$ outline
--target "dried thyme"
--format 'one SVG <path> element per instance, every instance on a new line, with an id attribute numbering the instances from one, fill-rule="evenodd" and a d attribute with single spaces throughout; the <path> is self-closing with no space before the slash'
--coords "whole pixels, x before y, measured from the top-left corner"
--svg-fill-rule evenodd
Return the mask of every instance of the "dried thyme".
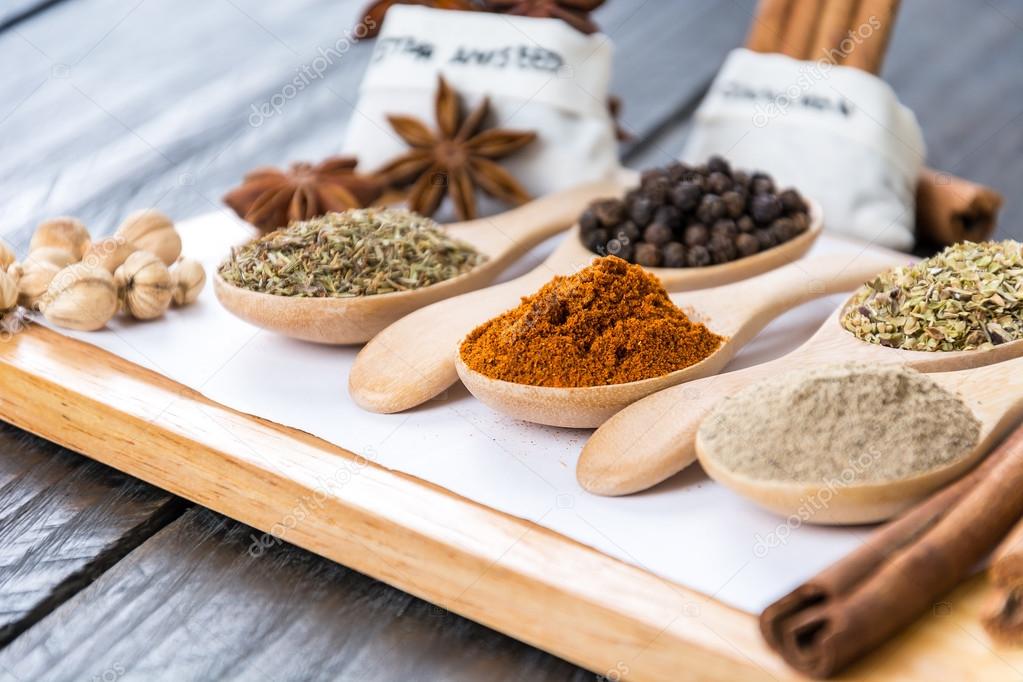
<path id="1" fill-rule="evenodd" d="M 290 226 L 271 233 L 232 251 L 231 256 L 220 266 L 219 273 L 227 283 L 250 290 L 275 295 L 301 297 L 357 297 L 418 289 L 464 274 L 487 259 L 471 246 L 448 237 L 434 221 L 405 210 L 368 208 L 328 214 L 307 221 L 293 222 Z"/>
<path id="2" fill-rule="evenodd" d="M 984 349 L 1023 337 L 1023 245 L 1014 241 L 977 243 L 959 243 L 924 261 L 884 273 L 862 287 L 854 296 L 842 319 L 843 326 L 862 340 L 890 347 L 923 351 L 950 351 Z"/>

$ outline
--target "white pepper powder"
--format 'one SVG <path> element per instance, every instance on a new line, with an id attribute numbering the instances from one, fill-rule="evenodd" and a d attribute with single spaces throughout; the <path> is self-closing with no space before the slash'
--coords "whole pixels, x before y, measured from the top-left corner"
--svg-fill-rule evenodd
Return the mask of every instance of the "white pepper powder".
<path id="1" fill-rule="evenodd" d="M 804 482 L 836 481 L 844 484 L 898 480 L 948 465 L 968 455 L 979 440 L 980 424 L 967 405 L 924 374 L 901 367 L 881 367 L 851 363 L 795 372 L 762 381 L 721 402 L 700 426 L 699 437 L 713 453 L 715 461 L 734 472 L 761 480 Z"/>

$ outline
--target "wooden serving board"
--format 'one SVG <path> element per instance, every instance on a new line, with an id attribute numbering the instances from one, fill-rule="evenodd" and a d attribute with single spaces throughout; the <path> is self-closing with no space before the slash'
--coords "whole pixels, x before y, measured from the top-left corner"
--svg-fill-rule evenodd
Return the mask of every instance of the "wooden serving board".
<path id="1" fill-rule="evenodd" d="M 388 470 L 310 435 L 225 408 L 190 389 L 100 349 L 35 325 L 0 344 L 0 418 L 268 533 L 288 517 L 286 540 L 583 666 L 610 679 L 665 680 L 692 679 L 799 679 L 761 640 L 754 615 L 735 610 L 714 599 L 624 563 L 532 523 L 493 510 L 414 477 Z M 855 668 L 850 679 L 1006 679 L 1023 676 L 1023 651 L 997 650 L 977 623 L 986 586 L 979 577 L 939 604 L 917 626 Z M 322 485 L 341 466 L 353 472 L 341 485 Z"/>

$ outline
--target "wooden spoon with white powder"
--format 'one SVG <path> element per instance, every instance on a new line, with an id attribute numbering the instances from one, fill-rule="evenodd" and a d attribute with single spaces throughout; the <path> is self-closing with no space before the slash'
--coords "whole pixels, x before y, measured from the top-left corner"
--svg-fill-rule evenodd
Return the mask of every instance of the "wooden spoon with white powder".
<path id="1" fill-rule="evenodd" d="M 981 368 L 926 375 L 897 366 L 882 366 L 850 363 L 800 371 L 762 381 L 720 402 L 698 429 L 696 448 L 702 466 L 712 478 L 773 512 L 809 523 L 850 524 L 878 522 L 892 517 L 975 465 L 1023 416 L 1023 358 Z"/>

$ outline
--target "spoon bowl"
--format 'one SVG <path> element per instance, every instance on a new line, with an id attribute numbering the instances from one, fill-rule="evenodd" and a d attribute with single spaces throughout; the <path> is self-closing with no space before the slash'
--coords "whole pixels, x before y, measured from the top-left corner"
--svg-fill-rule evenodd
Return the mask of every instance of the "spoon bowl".
<path id="1" fill-rule="evenodd" d="M 933 374 L 931 378 L 948 391 L 959 395 L 981 423 L 980 437 L 976 446 L 964 457 L 913 476 L 898 479 L 837 485 L 833 482 L 761 480 L 729 469 L 699 433 L 696 439 L 696 449 L 700 463 L 711 478 L 768 510 L 786 517 L 795 515 L 809 523 L 831 525 L 863 524 L 884 521 L 902 512 L 941 486 L 958 478 L 975 465 L 1023 418 L 1023 359 L 1015 359 L 981 368 Z"/>
<path id="2" fill-rule="evenodd" d="M 219 301 L 232 314 L 256 326 L 297 339 L 328 344 L 363 344 L 390 324 L 424 306 L 486 286 L 504 269 L 534 246 L 570 226 L 591 201 L 620 193 L 632 175 L 624 174 L 617 179 L 586 184 L 544 197 L 496 216 L 447 225 L 444 229 L 448 235 L 467 243 L 486 256 L 487 260 L 469 271 L 451 279 L 418 289 L 369 296 L 308 298 L 275 295 L 252 291 L 227 283 L 218 273 L 214 278 L 214 289 Z"/>
<path id="3" fill-rule="evenodd" d="M 519 419 L 552 426 L 594 428 L 632 403 L 666 388 L 716 374 L 721 371 L 743 346 L 778 315 L 809 300 L 853 289 L 879 272 L 904 262 L 904 257 L 879 253 L 854 255 L 834 254 L 805 258 L 744 281 L 715 288 L 673 295 L 671 299 L 695 321 L 703 322 L 714 332 L 725 338 L 717 350 L 697 363 L 661 376 L 626 383 L 585 387 L 558 387 L 527 385 L 491 378 L 470 368 L 456 351 L 456 369 L 459 377 L 471 393 L 494 410 Z M 748 296 L 755 290 L 757 297 Z"/>
<path id="4" fill-rule="evenodd" d="M 848 361 L 878 364 L 901 364 L 925 372 L 944 372 L 985 366 L 1023 355 L 1023 340 L 1009 342 L 987 350 L 941 352 L 912 351 L 885 347 L 860 340 L 841 326 L 840 318 L 848 302 L 838 308 L 806 343 L 787 355 L 769 362 L 671 387 L 635 402 L 613 416 L 597 429 L 585 445 L 577 463 L 576 476 L 581 486 L 590 492 L 602 495 L 626 495 L 650 488 L 690 465 L 696 458 L 696 434 L 699 423 L 718 400 L 733 394 L 758 380 L 812 365 Z"/>
<path id="5" fill-rule="evenodd" d="M 582 245 L 577 224 L 544 263 L 517 279 L 442 301 L 415 311 L 385 329 L 361 350 L 349 374 L 349 393 L 358 406 L 371 412 L 392 413 L 410 409 L 435 397 L 457 381 L 459 377 L 456 365 L 458 342 L 481 323 L 517 305 L 522 297 L 531 294 L 554 276 L 569 274 L 589 264 L 597 256 Z M 737 282 L 772 270 L 803 257 L 821 233 L 823 218 L 819 205 L 810 201 L 811 224 L 807 230 L 790 241 L 754 255 L 727 263 L 699 268 L 649 268 L 669 291 L 688 291 Z"/>

